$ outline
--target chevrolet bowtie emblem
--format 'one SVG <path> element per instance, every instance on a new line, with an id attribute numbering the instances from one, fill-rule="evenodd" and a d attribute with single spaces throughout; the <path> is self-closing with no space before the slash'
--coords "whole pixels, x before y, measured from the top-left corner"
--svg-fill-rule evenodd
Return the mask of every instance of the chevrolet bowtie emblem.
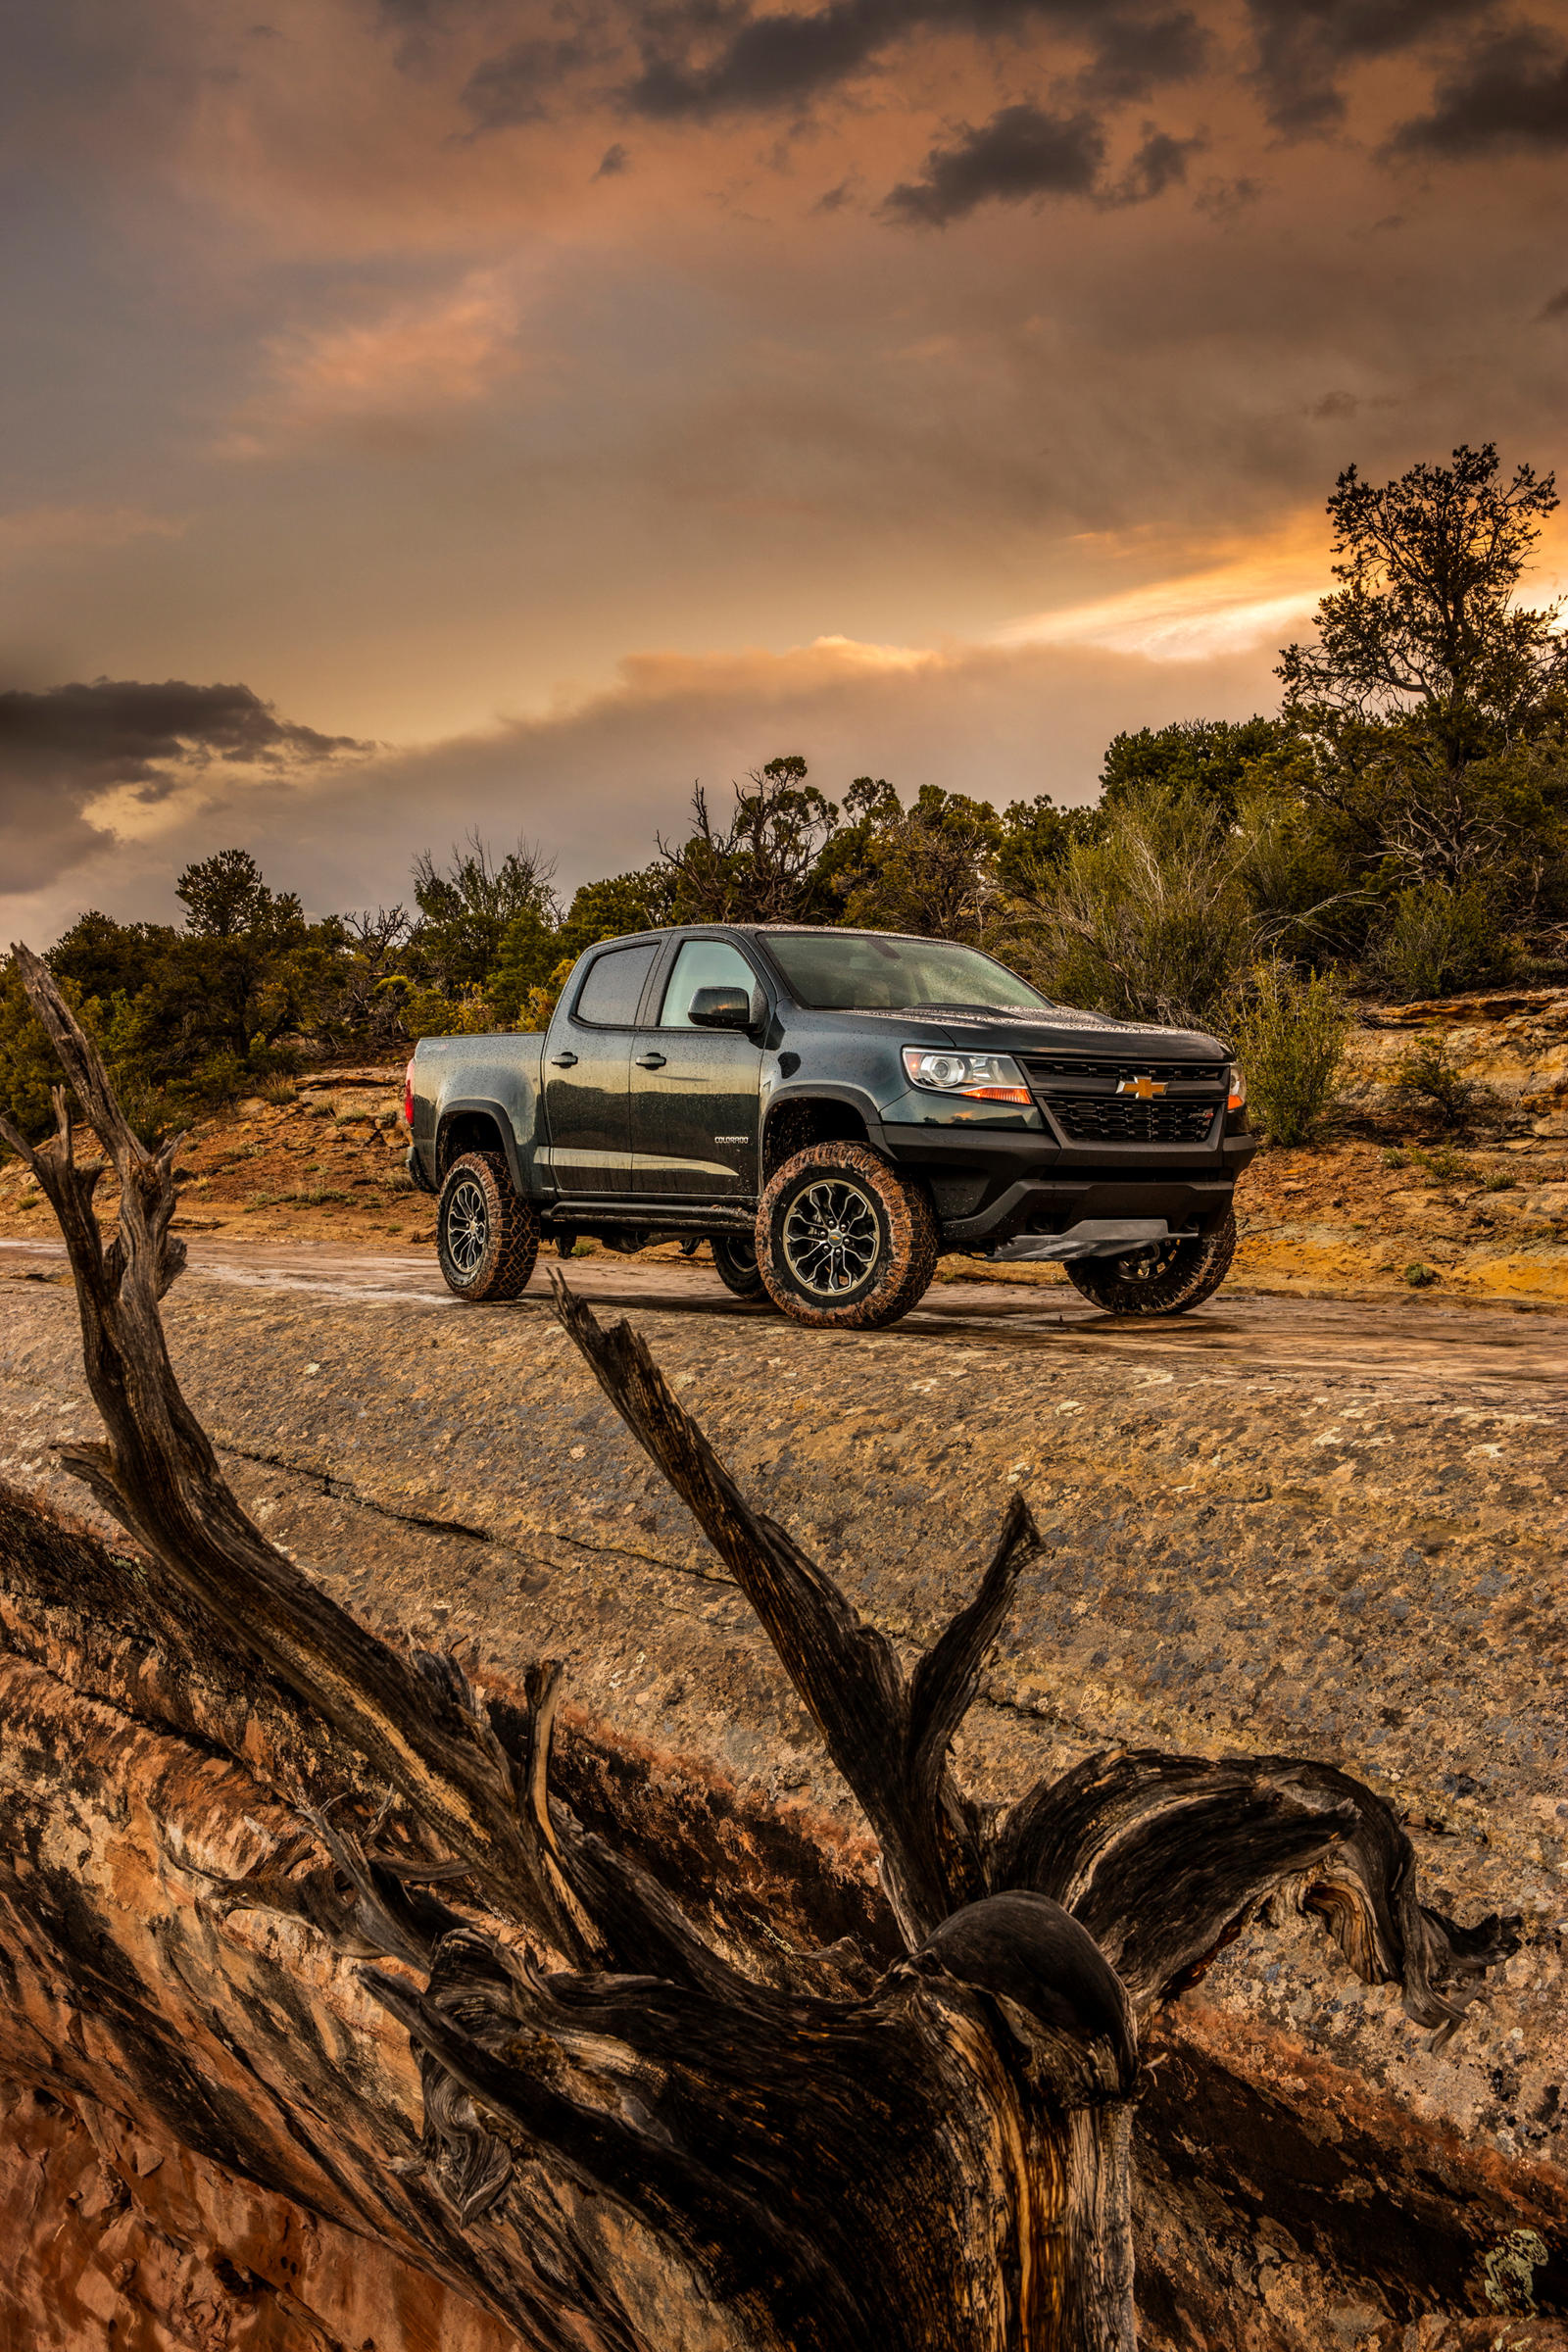
<path id="1" fill-rule="evenodd" d="M 1119 1080 L 1116 1092 L 1120 1095 L 1132 1095 L 1144 1102 L 1166 1094 L 1166 1083 L 1156 1081 L 1147 1075 Z"/>

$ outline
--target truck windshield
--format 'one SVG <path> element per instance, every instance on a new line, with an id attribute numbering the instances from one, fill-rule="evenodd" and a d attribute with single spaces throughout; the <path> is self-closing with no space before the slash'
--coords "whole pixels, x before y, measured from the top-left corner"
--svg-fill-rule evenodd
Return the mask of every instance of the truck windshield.
<path id="1" fill-rule="evenodd" d="M 779 964 L 797 1001 L 807 1007 L 860 1010 L 1036 1010 L 1050 1002 L 1004 966 L 977 951 L 957 944 L 823 930 L 819 932 L 768 933 L 765 948 Z"/>

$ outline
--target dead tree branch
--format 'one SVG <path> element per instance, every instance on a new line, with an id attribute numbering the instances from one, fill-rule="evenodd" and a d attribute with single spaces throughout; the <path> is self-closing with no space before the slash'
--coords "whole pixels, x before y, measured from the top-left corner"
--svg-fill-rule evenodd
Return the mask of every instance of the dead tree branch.
<path id="1" fill-rule="evenodd" d="M 559 1678 L 541 1664 L 517 1716 L 490 1709 L 450 1657 L 403 1657 L 337 1607 L 266 1540 L 240 1507 L 173 1376 L 157 1304 L 183 1256 L 171 1235 L 172 1148 L 148 1152 L 122 1117 L 101 1061 L 37 957 L 17 951 L 24 985 L 122 1183 L 119 1237 L 104 1248 L 91 1204 L 98 1170 L 76 1167 L 66 1093 L 53 1143 L 24 1152 L 60 1217 L 75 1278 L 89 1384 L 109 1442 L 62 1457 L 187 1595 L 364 1759 L 407 1814 L 400 1848 L 384 1803 L 369 1822 L 318 1806 L 309 1823 L 330 1868 L 291 1894 L 280 1869 L 242 1882 L 247 1897 L 302 1907 L 349 1952 L 396 1960 L 365 1980 L 418 2048 L 426 2104 L 422 2170 L 447 2205 L 479 2293 L 542 2352 L 1133 2352 L 1130 2153 L 1140 2013 L 1189 1979 L 1271 1893 L 1320 1913 L 1362 1977 L 1400 1982 L 1410 2014 L 1448 2032 L 1487 1969 L 1514 1947 L 1508 1922 L 1460 1929 L 1417 1901 L 1411 1848 L 1389 1806 L 1343 1773 L 1311 1762 L 1106 1753 L 1026 1795 L 999 1825 L 959 1788 L 949 1753 L 1038 1534 L 1015 1497 L 978 1592 L 906 1677 L 892 1646 L 774 1521 L 753 1510 L 626 1324 L 606 1331 L 558 1280 L 556 1310 L 617 1410 L 683 1498 L 740 1585 L 875 1833 L 906 1956 L 858 1997 L 825 1998 L 813 1958 L 740 1966 L 711 1949 L 643 1862 L 585 1831 L 548 1785 Z M 449 1905 L 433 1888 L 453 1875 L 478 1898 Z"/>

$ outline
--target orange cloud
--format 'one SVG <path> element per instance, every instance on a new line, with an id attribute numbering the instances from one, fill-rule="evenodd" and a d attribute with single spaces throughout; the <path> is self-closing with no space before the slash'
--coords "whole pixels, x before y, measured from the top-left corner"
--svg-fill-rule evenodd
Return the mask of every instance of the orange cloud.
<path id="1" fill-rule="evenodd" d="M 518 298 L 504 273 L 479 270 L 433 300 L 400 302 L 374 319 L 294 332 L 270 343 L 270 382 L 236 412 L 219 454 L 246 458 L 264 456 L 301 439 L 341 433 L 361 440 L 407 440 L 445 414 L 480 403 L 520 367 Z"/>

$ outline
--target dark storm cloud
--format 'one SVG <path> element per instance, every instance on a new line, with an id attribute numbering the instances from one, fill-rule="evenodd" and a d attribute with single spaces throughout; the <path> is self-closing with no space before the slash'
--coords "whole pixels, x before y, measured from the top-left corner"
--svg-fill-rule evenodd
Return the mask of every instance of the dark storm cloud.
<path id="1" fill-rule="evenodd" d="M 1054 117 L 1026 102 L 1003 108 L 982 127 L 967 126 L 953 145 L 931 149 L 920 179 L 894 187 L 882 208 L 887 218 L 912 225 L 945 226 L 990 201 L 1020 202 L 1049 195 L 1087 196 L 1094 191 L 1104 157 L 1105 135 L 1092 114 Z"/>
<path id="2" fill-rule="evenodd" d="M 143 801 L 162 801 L 190 776 L 213 765 L 258 767 L 280 774 L 370 749 L 347 737 L 331 737 L 282 719 L 247 686 L 100 680 L 38 692 L 0 692 L 0 860 L 14 889 L 36 887 L 104 843 L 105 836 L 82 813 L 98 793 L 128 784 Z"/>
<path id="3" fill-rule="evenodd" d="M 1097 56 L 1079 79 L 1085 97 L 1112 104 L 1149 97 L 1154 89 L 1196 76 L 1204 63 L 1210 49 L 1210 37 L 1191 11 L 1184 10 L 1150 18 L 1108 15 L 1097 28 Z"/>
<path id="4" fill-rule="evenodd" d="M 961 31 L 984 37 L 1049 24 L 1091 43 L 1092 57 L 1083 78 L 1086 91 L 1112 100 L 1136 97 L 1197 72 L 1207 51 L 1207 38 L 1192 11 L 1137 5 L 1107 9 L 1097 0 L 834 0 L 812 13 L 752 13 L 704 0 L 666 11 L 644 30 L 642 72 L 622 94 L 633 112 L 665 120 L 802 107 L 867 69 L 891 45 L 924 31 Z"/>
<path id="5" fill-rule="evenodd" d="M 1345 113 L 1341 80 L 1345 70 L 1366 60 L 1395 54 L 1494 13 L 1496 0 L 1248 0 L 1258 55 L 1257 73 L 1274 127 L 1294 136 L 1333 129 Z"/>
<path id="6" fill-rule="evenodd" d="M 1439 84 L 1432 113 L 1403 125 L 1393 143 L 1396 149 L 1455 157 L 1501 149 L 1561 149 L 1568 146 L 1568 53 L 1534 26 L 1523 26 L 1476 50 L 1458 72 Z"/>
<path id="7" fill-rule="evenodd" d="M 548 101 L 561 85 L 587 67 L 602 60 L 604 52 L 586 35 L 579 33 L 564 39 L 525 38 L 476 67 L 461 94 L 461 101 L 479 130 L 492 130 L 546 119 L 550 111 Z"/>

